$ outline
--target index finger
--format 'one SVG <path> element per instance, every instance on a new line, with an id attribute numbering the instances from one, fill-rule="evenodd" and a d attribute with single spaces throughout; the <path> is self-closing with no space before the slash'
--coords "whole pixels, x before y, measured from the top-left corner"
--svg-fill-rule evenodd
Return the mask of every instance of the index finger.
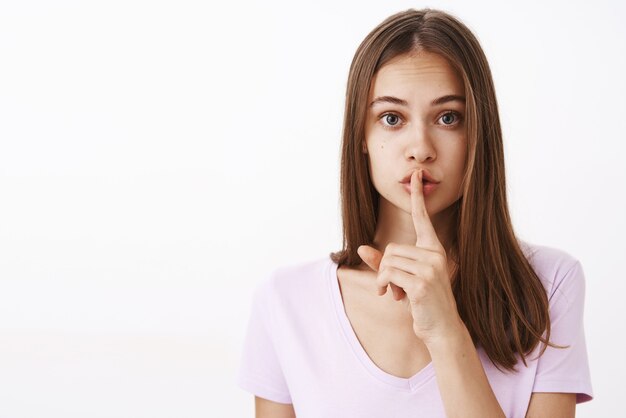
<path id="1" fill-rule="evenodd" d="M 422 174 L 422 170 L 415 170 L 412 174 L 410 179 L 411 185 L 411 194 L 412 218 L 417 237 L 416 246 L 427 248 L 434 250 L 439 250 L 443 247 L 438 238 L 426 209 L 423 191 Z"/>

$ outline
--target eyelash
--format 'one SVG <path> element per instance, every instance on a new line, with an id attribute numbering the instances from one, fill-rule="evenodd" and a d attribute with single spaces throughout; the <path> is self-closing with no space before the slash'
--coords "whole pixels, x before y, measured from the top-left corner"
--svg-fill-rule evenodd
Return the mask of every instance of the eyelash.
<path id="1" fill-rule="evenodd" d="M 458 112 L 454 111 L 448 111 L 441 115 L 438 119 L 446 115 L 453 114 L 457 119 L 457 123 L 452 124 L 448 125 L 444 124 L 443 126 L 447 129 L 453 128 L 460 123 L 462 119 L 462 115 Z M 387 116 L 392 115 L 396 116 L 400 119 L 403 119 L 399 115 L 393 112 L 388 112 L 383 114 L 378 118 L 381 120 Z M 397 130 L 399 125 L 387 125 L 383 124 L 383 128 L 389 130 Z"/>

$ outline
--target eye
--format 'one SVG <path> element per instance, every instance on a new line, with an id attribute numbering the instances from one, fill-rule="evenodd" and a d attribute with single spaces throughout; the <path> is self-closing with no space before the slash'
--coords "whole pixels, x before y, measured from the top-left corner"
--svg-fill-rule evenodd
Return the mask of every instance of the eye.
<path id="1" fill-rule="evenodd" d="M 387 123 L 383 123 L 383 127 L 387 129 L 398 129 L 396 128 L 399 124 L 401 119 L 399 115 L 392 113 L 386 113 L 382 115 L 379 119 L 380 119 Z"/>
<path id="2" fill-rule="evenodd" d="M 447 126 L 452 126 L 459 123 L 461 119 L 461 117 L 460 113 L 454 111 L 450 111 L 445 113 L 438 119 L 442 120 L 444 125 Z M 455 118 L 457 121 L 456 123 L 452 123 Z"/>

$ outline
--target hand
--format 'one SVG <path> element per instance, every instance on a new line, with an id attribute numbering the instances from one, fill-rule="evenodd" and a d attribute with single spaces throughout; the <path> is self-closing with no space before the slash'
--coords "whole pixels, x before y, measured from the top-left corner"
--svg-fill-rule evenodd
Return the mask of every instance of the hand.
<path id="1" fill-rule="evenodd" d="M 416 170 L 411 177 L 411 194 L 412 218 L 417 237 L 415 246 L 393 243 L 389 243 L 383 253 L 370 246 L 362 245 L 356 250 L 364 262 L 377 273 L 378 294 L 382 296 L 386 293 L 388 284 L 391 286 L 395 300 L 408 303 L 413 319 L 413 331 L 426 345 L 458 332 L 464 325 L 459 315 L 451 286 L 446 251 L 437 236 L 426 209 L 423 192 L 422 173 Z"/>

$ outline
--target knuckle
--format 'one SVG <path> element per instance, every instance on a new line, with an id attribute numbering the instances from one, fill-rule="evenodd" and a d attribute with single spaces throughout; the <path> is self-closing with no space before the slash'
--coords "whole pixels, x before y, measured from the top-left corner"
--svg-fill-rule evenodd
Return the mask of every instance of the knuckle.
<path id="1" fill-rule="evenodd" d="M 435 274 L 435 269 L 433 265 L 429 263 L 425 264 L 422 268 L 422 273 L 421 278 L 424 279 L 420 282 L 428 281 L 432 280 Z"/>
<path id="2" fill-rule="evenodd" d="M 390 283 L 389 276 L 389 272 L 387 271 L 381 271 L 378 276 L 376 280 L 378 286 L 384 286 Z"/>
<path id="3" fill-rule="evenodd" d="M 423 299 L 426 295 L 427 291 L 427 287 L 425 283 L 422 281 L 418 281 L 414 286 L 414 294 L 416 299 Z"/>
<path id="4" fill-rule="evenodd" d="M 377 286 L 382 286 L 384 280 L 384 276 L 381 274 L 379 274 L 376 279 L 375 281 Z"/>
<path id="5" fill-rule="evenodd" d="M 441 254 L 437 253 L 433 255 L 432 263 L 431 261 L 430 267 L 432 268 L 433 272 L 439 270 L 446 269 L 447 267 L 447 262 L 446 257 Z"/>
<path id="6" fill-rule="evenodd" d="M 379 264 L 379 271 L 380 271 L 384 270 L 387 266 L 387 257 L 385 256 L 384 255 Z"/>
<path id="7" fill-rule="evenodd" d="M 435 274 L 437 269 L 435 265 L 432 264 L 428 266 L 429 278 L 433 278 Z"/>

